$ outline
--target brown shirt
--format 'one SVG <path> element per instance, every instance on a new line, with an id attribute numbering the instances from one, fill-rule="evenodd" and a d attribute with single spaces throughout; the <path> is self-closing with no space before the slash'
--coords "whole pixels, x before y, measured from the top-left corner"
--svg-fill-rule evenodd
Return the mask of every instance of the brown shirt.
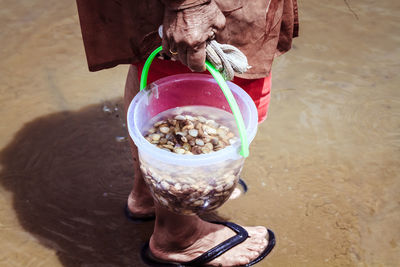
<path id="1" fill-rule="evenodd" d="M 77 0 L 78 9 L 87 59 L 90 72 L 113 67 L 119 64 L 130 64 L 145 60 L 150 53 L 157 47 L 161 45 L 161 40 L 158 34 L 158 27 L 162 24 L 164 5 L 158 0 Z M 261 78 L 269 74 L 274 57 L 287 51 L 291 48 L 292 38 L 298 36 L 298 13 L 296 0 L 214 0 L 226 17 L 226 25 L 224 30 L 218 34 L 216 38 L 218 42 L 232 44 L 245 53 L 252 68 L 247 73 L 238 76 L 244 78 Z"/>

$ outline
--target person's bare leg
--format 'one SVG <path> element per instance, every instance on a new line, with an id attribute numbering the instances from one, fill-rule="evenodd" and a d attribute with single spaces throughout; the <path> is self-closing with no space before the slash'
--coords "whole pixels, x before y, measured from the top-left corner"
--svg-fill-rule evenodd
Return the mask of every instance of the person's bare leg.
<path id="1" fill-rule="evenodd" d="M 168 261 L 184 263 L 195 258 L 229 238 L 235 235 L 232 230 L 222 225 L 210 223 L 202 220 L 196 215 L 191 216 L 175 214 L 156 204 L 156 219 L 154 232 L 150 240 L 150 249 L 153 255 L 159 259 Z M 268 244 L 268 233 L 265 227 L 258 226 L 256 227 L 244 227 L 248 232 L 250 237 L 247 240 L 231 249 L 208 264 L 215 266 L 231 266 L 237 266 L 246 264 L 258 257 Z"/>
<path id="2" fill-rule="evenodd" d="M 148 187 L 143 178 L 140 170 L 140 166 L 137 147 L 129 137 L 129 142 L 132 154 L 133 159 L 134 171 L 134 177 L 133 188 L 128 198 L 128 208 L 131 212 L 133 214 L 139 217 L 154 214 L 154 202 Z M 127 112 L 128 108 L 131 101 L 134 97 L 139 91 L 139 83 L 138 79 L 137 70 L 135 66 L 131 66 L 128 73 L 125 89 L 124 97 L 124 101 L 125 115 Z"/>

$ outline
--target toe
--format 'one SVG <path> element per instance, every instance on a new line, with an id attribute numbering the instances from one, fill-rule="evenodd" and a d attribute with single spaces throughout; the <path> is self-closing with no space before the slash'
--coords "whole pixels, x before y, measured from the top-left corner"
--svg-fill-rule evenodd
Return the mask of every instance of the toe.
<path id="1" fill-rule="evenodd" d="M 262 226 L 258 226 L 256 227 L 255 228 L 257 233 L 260 235 L 266 236 L 268 233 L 267 228 L 266 228 Z"/>
<path id="2" fill-rule="evenodd" d="M 244 265 L 250 262 L 250 258 L 244 256 L 240 256 L 238 262 L 240 265 Z"/>
<path id="3" fill-rule="evenodd" d="M 266 228 L 261 226 L 256 226 L 258 227 L 250 227 L 246 229 L 248 232 L 250 236 L 256 236 L 265 237 L 268 233 L 267 229 Z"/>
<path id="4" fill-rule="evenodd" d="M 213 262 L 212 260 L 213 264 L 212 266 L 223 266 L 221 258 L 216 258 L 218 259 L 214 259 Z"/>
<path id="5" fill-rule="evenodd" d="M 259 246 L 259 250 L 260 252 L 264 250 L 268 244 L 268 240 L 265 239 L 264 238 Z"/>
<path id="6" fill-rule="evenodd" d="M 253 251 L 251 253 L 251 260 L 253 260 L 257 258 L 260 254 L 259 252 Z"/>

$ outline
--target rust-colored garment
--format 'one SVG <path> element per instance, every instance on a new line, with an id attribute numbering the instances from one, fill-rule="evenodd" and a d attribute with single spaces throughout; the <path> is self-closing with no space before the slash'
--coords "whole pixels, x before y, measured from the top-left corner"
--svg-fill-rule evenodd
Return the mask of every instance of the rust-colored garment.
<path id="1" fill-rule="evenodd" d="M 160 0 L 77 0 L 79 15 L 86 54 L 90 72 L 113 67 L 119 64 L 129 64 L 138 62 L 145 59 L 155 48 L 161 45 L 161 40 L 158 34 L 158 27 L 162 24 L 164 7 Z M 217 42 L 232 44 L 241 50 L 248 58 L 249 63 L 252 67 L 249 71 L 239 77 L 250 79 L 265 77 L 269 75 L 274 56 L 280 55 L 291 48 L 292 38 L 298 36 L 298 16 L 296 0 L 214 0 L 226 17 L 226 25 L 224 30 L 217 35 Z"/>

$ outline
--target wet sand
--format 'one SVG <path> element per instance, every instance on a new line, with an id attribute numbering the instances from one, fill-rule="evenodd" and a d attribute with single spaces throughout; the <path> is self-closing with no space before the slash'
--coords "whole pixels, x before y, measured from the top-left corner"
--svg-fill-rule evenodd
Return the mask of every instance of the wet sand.
<path id="1" fill-rule="evenodd" d="M 273 71 L 273 89 L 269 117 L 260 127 L 242 175 L 249 185 L 249 193 L 229 202 L 217 211 L 218 216 L 246 225 L 266 225 L 275 231 L 279 242 L 272 254 L 257 266 L 397 266 L 400 261 L 400 90 L 400 79 L 397 73 L 400 69 L 400 5 L 398 1 L 330 1 L 300 0 L 301 37 L 295 40 L 293 51 L 275 60 Z M 132 169 L 127 143 L 119 140 L 127 134 L 123 126 L 122 98 L 127 66 L 90 74 L 87 70 L 75 4 L 62 1 L 20 1 L 2 0 L 0 4 L 1 44 L 0 85 L 0 266 L 143 266 L 138 255 L 140 246 L 151 234 L 153 223 L 133 224 L 123 217 L 122 209 L 132 183 Z"/>

